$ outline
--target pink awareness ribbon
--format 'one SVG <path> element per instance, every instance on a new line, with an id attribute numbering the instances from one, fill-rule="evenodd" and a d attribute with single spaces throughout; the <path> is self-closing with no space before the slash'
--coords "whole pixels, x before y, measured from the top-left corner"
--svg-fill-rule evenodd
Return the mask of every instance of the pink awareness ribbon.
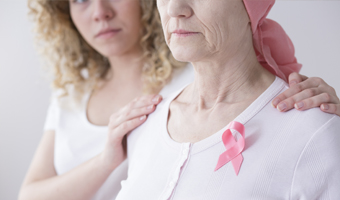
<path id="1" fill-rule="evenodd" d="M 227 130 L 223 133 L 222 138 L 222 140 L 226 149 L 226 151 L 222 153 L 219 157 L 218 162 L 214 171 L 216 171 L 224 165 L 230 161 L 231 161 L 236 174 L 237 175 L 238 175 L 241 165 L 243 161 L 242 151 L 244 150 L 245 144 L 245 130 L 244 125 L 236 121 L 232 121 L 227 127 Z M 241 138 L 237 141 L 236 141 L 231 132 L 231 128 L 235 130 L 241 134 Z"/>

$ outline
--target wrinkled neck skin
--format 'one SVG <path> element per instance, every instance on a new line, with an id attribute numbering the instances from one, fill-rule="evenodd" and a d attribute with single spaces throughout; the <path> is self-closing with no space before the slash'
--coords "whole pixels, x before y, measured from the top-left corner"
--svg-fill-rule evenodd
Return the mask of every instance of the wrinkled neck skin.
<path id="1" fill-rule="evenodd" d="M 247 101 L 250 103 L 257 98 L 260 94 L 266 90 L 275 79 L 275 76 L 263 68 L 257 60 L 252 41 L 252 35 L 247 32 L 243 38 L 246 38 L 234 46 L 230 46 L 226 49 L 215 54 L 210 58 L 195 62 L 192 63 L 195 71 L 195 79 L 193 83 L 186 88 L 178 98 L 189 104 L 196 104 L 197 110 L 204 110 L 216 108 L 219 103 L 226 103 L 226 105 L 231 105 Z"/>

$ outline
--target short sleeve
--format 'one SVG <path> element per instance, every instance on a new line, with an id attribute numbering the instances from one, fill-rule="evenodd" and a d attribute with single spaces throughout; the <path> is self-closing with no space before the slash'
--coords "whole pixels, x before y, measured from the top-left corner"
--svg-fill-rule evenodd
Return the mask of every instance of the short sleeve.
<path id="1" fill-rule="evenodd" d="M 295 174 L 291 192 L 291 199 L 327 199 L 331 200 L 340 199 L 340 122 L 340 117 L 335 116 L 316 132 L 308 143 L 301 155 L 295 170 Z"/>
<path id="2" fill-rule="evenodd" d="M 58 117 L 59 109 L 58 101 L 57 97 L 53 96 L 50 104 L 47 111 L 47 115 L 45 121 L 44 127 L 44 131 L 51 130 L 55 130 L 57 126 Z"/>

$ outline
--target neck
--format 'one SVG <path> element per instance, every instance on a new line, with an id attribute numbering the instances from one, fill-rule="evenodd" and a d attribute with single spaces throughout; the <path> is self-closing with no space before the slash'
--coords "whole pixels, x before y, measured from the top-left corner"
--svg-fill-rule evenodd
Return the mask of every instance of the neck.
<path id="1" fill-rule="evenodd" d="M 142 58 L 142 54 L 140 51 L 136 51 L 127 54 L 116 56 L 112 56 L 108 58 L 110 65 L 110 69 L 107 76 L 108 83 L 116 85 L 120 85 L 124 84 L 124 86 L 129 86 L 133 87 L 138 86 L 141 88 L 142 82 L 142 72 L 145 61 Z"/>
<path id="2" fill-rule="evenodd" d="M 214 108 L 219 103 L 233 104 L 248 101 L 252 101 L 256 98 L 274 81 L 275 77 L 261 66 L 257 59 L 251 42 L 251 46 L 243 45 L 246 50 L 241 49 L 226 55 L 232 55 L 227 57 L 222 55 L 222 59 L 214 58 L 214 60 L 220 60 L 220 62 L 215 62 L 205 61 L 193 63 L 195 71 L 195 79 L 192 85 L 187 88 L 187 92 L 190 103 L 193 103 L 197 105 L 199 110 L 202 109 L 207 109 Z"/>

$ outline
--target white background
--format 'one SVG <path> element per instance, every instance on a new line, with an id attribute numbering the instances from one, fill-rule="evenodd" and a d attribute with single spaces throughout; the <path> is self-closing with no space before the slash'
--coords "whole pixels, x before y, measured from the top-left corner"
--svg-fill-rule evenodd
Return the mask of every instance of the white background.
<path id="1" fill-rule="evenodd" d="M 50 93 L 47 81 L 43 74 L 38 56 L 33 46 L 33 35 L 31 31 L 32 26 L 27 17 L 26 0 L 0 0 L 0 200 L 9 200 L 16 199 L 22 181 L 40 139 Z M 340 1 L 277 1 L 268 17 L 277 21 L 283 26 L 295 45 L 298 61 L 303 64 L 301 73 L 310 76 L 319 76 L 335 88 L 340 96 L 340 64 L 338 60 L 340 56 Z"/>

